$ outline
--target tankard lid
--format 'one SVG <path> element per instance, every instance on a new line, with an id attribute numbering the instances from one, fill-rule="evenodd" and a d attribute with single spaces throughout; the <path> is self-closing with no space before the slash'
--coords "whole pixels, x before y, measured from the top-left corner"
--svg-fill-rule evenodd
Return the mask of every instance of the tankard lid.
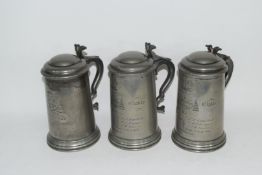
<path id="1" fill-rule="evenodd" d="M 122 53 L 112 60 L 108 68 L 109 68 L 110 71 L 115 71 L 125 73 L 137 73 L 146 71 L 153 67 L 153 60 L 149 58 L 148 57 L 148 56 L 143 53 L 136 51 L 128 51 Z"/>
<path id="2" fill-rule="evenodd" d="M 42 75 L 46 77 L 48 79 L 57 79 L 55 80 L 61 79 L 63 80 L 68 79 L 75 78 L 87 72 L 88 70 L 85 60 L 83 60 L 76 56 L 72 54 L 61 54 L 56 56 L 55 56 L 52 58 L 46 63 L 45 64 L 41 71 Z"/>
<path id="3" fill-rule="evenodd" d="M 194 52 L 187 56 L 183 59 L 182 60 L 179 65 L 180 69 L 182 67 L 190 71 L 198 73 L 207 73 L 222 72 L 226 72 L 228 68 L 227 67 L 224 60 L 215 53 L 217 52 L 205 51 L 196 51 L 198 52 Z"/>

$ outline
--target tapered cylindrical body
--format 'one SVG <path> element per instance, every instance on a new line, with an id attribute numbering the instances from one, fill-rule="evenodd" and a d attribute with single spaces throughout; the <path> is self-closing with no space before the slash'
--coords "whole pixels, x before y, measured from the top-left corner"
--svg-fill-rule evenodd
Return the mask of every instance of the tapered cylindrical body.
<path id="1" fill-rule="evenodd" d="M 157 123 L 157 117 L 158 101 L 156 97 L 155 79 L 158 66 L 165 64 L 168 68 L 169 71 L 166 83 L 170 84 L 174 76 L 174 66 L 170 60 L 162 58 L 158 60 L 154 60 L 154 58 L 139 52 L 130 51 L 121 54 L 111 62 L 109 66 L 111 105 L 111 129 L 109 133 L 109 139 L 112 144 L 123 149 L 136 150 L 143 149 L 152 146 L 160 140 L 161 136 L 161 132 Z"/>
<path id="2" fill-rule="evenodd" d="M 225 90 L 226 79 L 229 80 L 228 73 L 232 74 L 233 63 L 229 57 L 219 54 L 219 56 L 214 50 L 207 52 L 196 52 L 183 59 L 179 65 L 179 73 L 177 106 L 176 119 L 176 126 L 173 131 L 172 138 L 175 143 L 179 146 L 190 151 L 201 152 L 216 150 L 225 144 L 226 140 L 226 136 L 224 130 L 224 88 Z"/>
<path id="3" fill-rule="evenodd" d="M 77 56 L 69 54 L 62 54 L 54 57 L 44 65 L 42 72 L 44 79 L 46 89 L 47 109 L 48 113 L 49 131 L 47 138 L 47 142 L 49 146 L 57 150 L 68 151 L 78 150 L 90 146 L 98 140 L 100 136 L 100 132 L 95 122 L 89 82 L 88 64 L 91 60 L 87 59 L 89 57 L 81 58 Z M 103 66 L 99 58 L 97 58 L 99 66 L 103 71 Z M 100 79 L 103 73 L 100 70 Z"/>
<path id="4" fill-rule="evenodd" d="M 159 141 L 161 135 L 160 130 L 157 124 L 157 119 L 155 87 L 155 76 L 152 70 L 150 70 L 146 73 L 132 74 L 111 73 L 110 76 L 111 90 L 110 88 L 111 98 L 111 105 L 112 127 L 110 134 L 111 141 L 117 144 L 118 142 L 124 146 L 133 147 L 146 147 Z"/>

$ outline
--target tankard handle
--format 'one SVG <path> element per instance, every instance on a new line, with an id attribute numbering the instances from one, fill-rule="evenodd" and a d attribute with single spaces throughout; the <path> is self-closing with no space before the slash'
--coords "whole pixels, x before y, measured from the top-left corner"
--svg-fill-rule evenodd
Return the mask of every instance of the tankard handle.
<path id="1" fill-rule="evenodd" d="M 104 69 L 103 63 L 101 59 L 99 58 L 101 57 L 95 56 L 86 56 L 85 59 L 87 64 L 89 64 L 94 63 L 96 67 L 96 73 L 93 81 L 91 87 L 91 99 L 93 100 L 97 95 L 97 89 L 100 82 L 101 81 Z M 98 102 L 96 102 L 93 104 L 93 108 L 96 110 L 98 110 L 99 104 L 98 106 Z"/>
<path id="2" fill-rule="evenodd" d="M 87 48 L 85 46 L 77 44 L 73 45 L 75 46 L 76 56 L 80 58 L 81 59 L 85 59 L 87 64 L 89 64 L 94 63 L 96 67 L 96 73 L 93 81 L 91 87 L 91 99 L 93 100 L 97 95 L 97 89 L 100 82 L 101 81 L 104 69 L 103 63 L 99 56 L 84 56 L 87 54 L 83 51 Z M 96 102 L 93 104 L 93 108 L 96 110 L 98 110 L 99 105 L 98 102 Z"/>
<path id="3" fill-rule="evenodd" d="M 225 87 L 227 86 L 231 78 L 233 72 L 234 66 L 232 59 L 230 58 L 231 57 L 223 54 L 218 53 L 217 55 L 223 59 L 226 63 L 228 67 L 228 70 L 225 75 Z"/>
<path id="4" fill-rule="evenodd" d="M 166 91 L 171 84 L 174 78 L 175 72 L 175 67 L 171 60 L 172 59 L 162 57 L 154 53 L 152 50 L 156 48 L 155 46 L 150 44 L 151 43 L 145 43 L 146 50 L 148 57 L 153 59 L 156 67 L 155 66 L 155 71 L 156 75 L 162 69 L 159 69 L 163 66 L 165 66 L 167 69 L 167 76 L 165 80 L 161 86 L 159 90 L 159 94 L 156 99 L 157 105 L 157 110 L 160 112 L 165 112 L 165 107 L 164 105 L 160 106 L 159 105 L 164 99 Z"/>
<path id="5" fill-rule="evenodd" d="M 165 94 L 168 88 L 171 84 L 173 80 L 175 71 L 175 67 L 173 63 L 172 63 L 170 59 L 166 58 L 158 58 L 160 59 L 156 59 L 154 63 L 156 64 L 156 70 L 155 68 L 156 75 L 161 70 L 160 67 L 164 66 L 162 65 L 166 66 L 167 70 L 167 76 L 160 88 L 159 90 L 159 94 L 156 99 L 157 105 L 157 110 L 160 112 L 165 112 L 165 107 L 164 105 L 160 106 L 159 105 L 164 99 Z"/>
<path id="6" fill-rule="evenodd" d="M 223 54 L 217 52 L 223 50 L 219 47 L 218 46 L 214 47 L 211 45 L 206 45 L 206 46 L 208 50 L 208 52 L 210 52 L 218 56 L 223 59 L 226 63 L 228 67 L 228 70 L 225 75 L 225 87 L 227 86 L 231 78 L 233 72 L 234 66 L 232 59 L 231 60 L 230 56 Z"/>

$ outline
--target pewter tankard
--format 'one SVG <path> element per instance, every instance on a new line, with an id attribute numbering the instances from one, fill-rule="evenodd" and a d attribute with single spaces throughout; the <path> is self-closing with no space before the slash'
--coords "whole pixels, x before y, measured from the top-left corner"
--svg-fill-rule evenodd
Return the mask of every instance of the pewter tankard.
<path id="1" fill-rule="evenodd" d="M 174 77 L 175 68 L 170 59 L 161 57 L 155 54 L 152 50 L 157 48 L 149 43 L 145 43 L 146 50 L 146 54 L 140 53 L 142 52 L 132 51 L 124 52 L 114 59 L 113 59 L 108 67 L 109 69 L 110 82 L 111 104 L 111 129 L 109 133 L 109 139 L 112 144 L 120 148 L 130 150 L 138 150 L 147 148 L 157 143 L 161 137 L 161 132 L 157 123 L 157 111 L 164 112 L 165 106 L 159 106 L 159 103 L 163 101 L 165 93 L 172 81 Z M 159 91 L 159 94 L 156 98 L 156 92 L 155 81 L 157 73 L 162 66 L 167 69 L 167 76 Z"/>
<path id="2" fill-rule="evenodd" d="M 226 137 L 223 126 L 224 110 L 224 90 L 230 79 L 233 71 L 233 63 L 230 57 L 226 55 L 217 52 L 222 49 L 218 47 L 212 47 L 212 45 L 207 45 L 208 51 L 201 51 L 195 52 L 186 57 L 180 62 L 179 66 L 177 110 L 176 119 L 176 126 L 172 134 L 172 141 L 180 147 L 187 150 L 197 152 L 206 152 L 215 150 L 223 146 L 226 141 Z"/>
<path id="3" fill-rule="evenodd" d="M 93 109 L 98 109 L 98 103 L 92 104 L 92 99 L 97 95 L 97 88 L 102 77 L 103 71 L 103 64 L 100 58 L 96 56 L 85 56 L 84 54 L 85 46 L 75 45 L 76 55 L 70 54 L 63 54 L 55 56 L 45 64 L 41 71 L 45 82 L 48 114 L 49 128 L 49 132 L 47 136 L 47 144 L 54 149 L 62 151 L 72 151 L 82 149 L 92 145 L 99 139 L 100 135 L 99 129 L 96 125 L 95 122 Z M 96 65 L 97 69 L 94 80 L 91 86 L 91 91 L 90 93 L 89 80 L 89 66 L 94 63 Z"/>

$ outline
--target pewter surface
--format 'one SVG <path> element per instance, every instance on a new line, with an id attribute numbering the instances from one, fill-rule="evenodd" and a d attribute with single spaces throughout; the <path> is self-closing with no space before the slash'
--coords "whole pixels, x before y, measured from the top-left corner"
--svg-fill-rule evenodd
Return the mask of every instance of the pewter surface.
<path id="1" fill-rule="evenodd" d="M 161 57 L 155 54 L 152 50 L 156 48 L 155 46 L 149 43 L 145 43 L 146 54 L 138 52 L 125 52 L 121 54 L 116 58 L 112 60 L 109 66 L 111 105 L 111 128 L 109 134 L 109 139 L 112 144 L 123 149 L 136 150 L 148 148 L 157 143 L 161 137 L 161 132 L 157 123 L 157 110 L 164 112 L 164 105 L 160 106 L 159 105 L 164 99 L 165 93 L 172 81 L 174 77 L 175 68 L 170 59 Z M 163 84 L 161 85 L 158 96 L 156 96 L 156 90 L 155 85 L 156 75 L 160 67 L 165 67 L 167 70 L 167 76 Z"/>
<path id="2" fill-rule="evenodd" d="M 55 149 L 59 150 L 68 151 L 80 149 L 87 147 L 96 141 L 99 137 L 100 133 L 98 127 L 96 130 L 94 115 L 92 107 L 92 103 L 90 95 L 87 94 L 90 92 L 88 78 L 84 76 L 73 81 L 58 81 L 46 80 L 46 90 L 47 104 L 48 114 L 49 128 L 48 145 Z M 94 132 L 97 132 L 97 136 L 93 139 L 89 139 Z M 77 143 L 78 146 L 73 146 Z"/>
<path id="3" fill-rule="evenodd" d="M 120 138 L 133 139 L 142 139 L 148 137 L 154 133 L 157 127 L 156 101 L 155 98 L 155 86 L 154 81 L 152 81 L 154 74 L 142 74 L 134 75 L 126 77 L 112 74 L 111 77 L 111 102 L 112 124 L 112 134 Z"/>
<path id="4" fill-rule="evenodd" d="M 194 75 L 186 73 L 180 70 L 179 73 L 178 96 L 177 102 L 176 125 L 176 129 L 173 131 L 172 136 L 173 141 L 181 147 L 190 150 L 200 152 L 210 151 L 215 150 L 221 146 L 225 143 L 225 139 L 218 139 L 223 135 L 224 131 L 223 127 L 224 107 L 224 93 L 225 81 L 224 74 L 212 75 L 210 77 L 206 76 L 202 77 L 200 76 L 198 77 Z"/>

